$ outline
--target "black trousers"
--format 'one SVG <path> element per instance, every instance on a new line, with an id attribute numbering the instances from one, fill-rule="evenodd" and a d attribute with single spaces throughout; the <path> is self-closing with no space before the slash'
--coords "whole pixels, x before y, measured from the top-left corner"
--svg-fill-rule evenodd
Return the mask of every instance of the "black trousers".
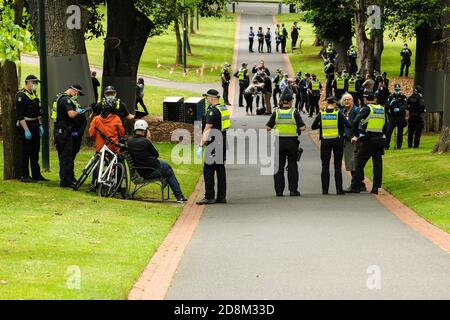
<path id="1" fill-rule="evenodd" d="M 278 85 L 275 85 L 273 91 L 272 95 L 273 99 L 274 107 L 277 107 L 278 106 L 277 95 L 282 93 L 281 92 L 280 89 Z"/>
<path id="2" fill-rule="evenodd" d="M 142 97 L 137 97 L 136 100 L 136 110 L 138 110 L 138 104 L 140 104 L 144 112 L 144 113 L 148 114 L 148 111 L 146 106 L 145 105 Z"/>
<path id="3" fill-rule="evenodd" d="M 377 189 L 381 187 L 382 183 L 382 157 L 384 153 L 384 141 L 380 135 L 378 136 L 370 136 L 365 138 L 365 140 L 358 140 L 356 147 L 355 154 L 356 172 L 355 170 L 354 182 L 360 185 L 355 185 L 355 189 L 358 190 L 362 187 L 361 181 L 365 180 L 364 179 L 364 168 L 368 160 L 372 157 L 373 165 L 373 189 Z"/>
<path id="4" fill-rule="evenodd" d="M 299 111 L 302 111 L 304 107 L 305 108 L 307 113 L 309 113 L 308 96 L 307 92 L 303 91 L 300 91 L 300 102 Z"/>
<path id="5" fill-rule="evenodd" d="M 228 98 L 229 86 L 229 82 L 222 81 L 224 82 L 222 82 L 223 92 L 223 98 L 225 103 L 228 104 L 229 102 Z"/>
<path id="6" fill-rule="evenodd" d="M 311 102 L 309 106 L 309 116 L 312 117 L 314 112 L 317 114 L 320 112 L 319 102 L 320 96 L 318 95 L 311 95 L 310 98 L 311 98 L 310 101 Z"/>
<path id="7" fill-rule="evenodd" d="M 295 109 L 298 109 L 296 110 L 301 111 L 300 107 L 301 101 L 301 93 L 299 89 L 297 87 L 295 90 Z"/>
<path id="8" fill-rule="evenodd" d="M 276 41 L 276 52 L 279 52 L 279 47 L 281 43 L 281 41 Z"/>
<path id="9" fill-rule="evenodd" d="M 270 53 L 271 53 L 272 45 L 271 47 L 271 42 L 270 40 L 266 40 L 265 42 L 266 44 L 267 52 Z"/>
<path id="10" fill-rule="evenodd" d="M 282 53 L 286 53 L 286 42 L 287 42 L 286 38 L 283 38 L 281 41 L 281 47 Z"/>
<path id="11" fill-rule="evenodd" d="M 417 148 L 419 147 L 420 141 L 421 136 L 424 125 L 423 119 L 419 116 L 412 116 L 409 118 L 408 127 L 408 147 L 412 147 Z"/>
<path id="12" fill-rule="evenodd" d="M 243 103 L 244 93 L 245 90 L 248 86 L 248 82 L 246 81 L 239 80 L 239 107 L 243 107 Z"/>
<path id="13" fill-rule="evenodd" d="M 258 51 L 259 53 L 263 53 L 264 40 L 258 40 Z"/>
<path id="14" fill-rule="evenodd" d="M 73 138 L 70 132 L 58 132 L 58 129 L 55 129 L 55 143 L 58 154 L 59 166 L 60 186 L 70 186 L 74 181 L 74 149 Z"/>
<path id="15" fill-rule="evenodd" d="M 33 123 L 26 121 L 32 137 L 30 140 L 25 139 L 24 130 L 20 129 L 20 137 L 22 149 L 21 162 L 21 173 L 22 177 L 30 177 L 30 167 L 31 169 L 31 177 L 36 179 L 40 177 L 41 175 L 39 163 L 40 141 L 39 122 Z"/>
<path id="16" fill-rule="evenodd" d="M 251 94 L 246 94 L 244 95 L 246 102 L 246 112 L 253 112 L 253 95 Z"/>
<path id="17" fill-rule="evenodd" d="M 253 38 L 249 38 L 249 52 L 253 52 L 253 44 L 254 40 Z"/>
<path id="18" fill-rule="evenodd" d="M 401 61 L 400 76 L 401 77 L 403 76 L 404 70 L 405 72 L 405 76 L 408 77 L 409 72 L 409 68 L 411 64 L 410 60 L 409 62 Z"/>
<path id="19" fill-rule="evenodd" d="M 297 41 L 298 39 L 298 35 L 296 34 L 291 34 L 292 42 L 292 49 L 295 48 L 296 48 Z"/>
<path id="20" fill-rule="evenodd" d="M 335 89 L 335 96 L 337 99 L 341 99 L 342 96 L 345 92 L 345 90 L 341 90 Z"/>
<path id="21" fill-rule="evenodd" d="M 401 149 L 403 140 L 403 126 L 404 118 L 402 117 L 393 117 L 389 118 L 387 134 L 386 135 L 387 140 L 386 143 L 386 147 L 388 147 L 389 148 L 391 140 L 392 135 L 395 128 L 397 128 L 397 139 L 396 143 L 397 145 L 397 149 Z"/>
<path id="22" fill-rule="evenodd" d="M 297 156 L 299 144 L 298 138 L 284 137 L 280 137 L 277 142 L 279 147 L 278 170 L 275 174 L 274 177 L 275 192 L 278 194 L 283 194 L 285 187 L 285 170 L 286 160 L 288 163 L 288 181 L 289 189 L 292 193 L 298 190 L 298 183 L 299 177 L 297 160 Z"/>
<path id="23" fill-rule="evenodd" d="M 213 163 L 215 164 L 204 164 L 203 172 L 205 183 L 205 198 L 210 200 L 215 199 L 222 200 L 226 199 L 226 172 L 224 164 L 219 164 Z M 217 197 L 215 198 L 215 174 L 217 174 Z"/>
<path id="24" fill-rule="evenodd" d="M 333 94 L 333 90 L 332 85 L 334 78 L 334 76 L 328 76 L 327 74 L 326 85 L 326 97 L 332 96 Z"/>
<path id="25" fill-rule="evenodd" d="M 334 161 L 335 183 L 337 192 L 343 192 L 342 171 L 343 147 L 343 139 L 322 139 L 321 142 L 320 155 L 321 153 L 322 169 L 321 175 L 322 189 L 323 193 L 328 193 L 330 180 L 330 165 L 331 155 L 333 154 Z"/>

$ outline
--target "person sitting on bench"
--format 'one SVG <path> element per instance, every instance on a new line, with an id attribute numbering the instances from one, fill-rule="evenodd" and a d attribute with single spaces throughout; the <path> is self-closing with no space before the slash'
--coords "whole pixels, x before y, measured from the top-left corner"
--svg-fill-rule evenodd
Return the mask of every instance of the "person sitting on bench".
<path id="1" fill-rule="evenodd" d="M 128 139 L 128 149 L 134 164 L 137 168 L 138 173 L 145 179 L 148 180 L 159 177 L 160 175 L 166 179 L 172 191 L 178 202 L 185 202 L 187 201 L 182 192 L 179 183 L 171 166 L 165 161 L 159 159 L 159 153 L 151 141 L 151 137 L 148 128 L 148 123 L 144 120 L 137 120 L 134 125 L 134 136 Z"/>

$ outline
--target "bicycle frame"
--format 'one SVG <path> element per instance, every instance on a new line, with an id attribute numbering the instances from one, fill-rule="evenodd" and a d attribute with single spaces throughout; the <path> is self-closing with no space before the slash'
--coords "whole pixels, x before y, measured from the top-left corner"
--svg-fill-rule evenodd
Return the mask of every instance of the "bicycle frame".
<path id="1" fill-rule="evenodd" d="M 117 155 L 108 148 L 106 144 L 105 144 L 100 151 L 100 160 L 98 166 L 98 173 L 97 184 L 103 184 L 101 183 L 111 182 L 111 180 L 113 172 L 113 167 L 118 163 L 118 159 Z M 105 158 L 108 156 L 112 157 L 108 164 L 104 170 L 103 169 L 105 165 Z M 115 181 L 115 176 L 114 179 Z"/>

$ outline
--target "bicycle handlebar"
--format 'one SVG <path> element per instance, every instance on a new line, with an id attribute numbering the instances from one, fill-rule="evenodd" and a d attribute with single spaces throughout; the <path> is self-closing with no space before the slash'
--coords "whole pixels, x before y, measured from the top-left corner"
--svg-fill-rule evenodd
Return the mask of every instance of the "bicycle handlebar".
<path id="1" fill-rule="evenodd" d="M 122 149 L 128 147 L 123 143 L 117 143 L 113 141 L 108 137 L 99 129 L 96 127 L 93 128 L 100 134 L 100 136 L 106 141 L 111 144 Z M 120 141 L 126 141 L 126 139 L 122 138 L 120 138 Z"/>

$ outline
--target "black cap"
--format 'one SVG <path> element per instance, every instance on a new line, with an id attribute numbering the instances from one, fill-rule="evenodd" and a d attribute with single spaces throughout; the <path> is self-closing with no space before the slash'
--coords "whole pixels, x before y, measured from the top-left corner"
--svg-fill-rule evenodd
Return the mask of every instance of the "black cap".
<path id="1" fill-rule="evenodd" d="M 104 91 L 105 95 L 106 93 L 117 92 L 116 89 L 112 86 L 107 86 Z"/>
<path id="2" fill-rule="evenodd" d="M 401 88 L 400 84 L 395 84 L 394 89 L 396 90 L 400 90 Z"/>
<path id="3" fill-rule="evenodd" d="M 78 91 L 78 92 L 80 96 L 84 96 L 84 93 L 83 93 L 81 85 L 78 84 L 74 84 L 69 87 L 72 89 Z"/>
<path id="4" fill-rule="evenodd" d="M 327 102 L 330 103 L 335 103 L 339 100 L 334 96 L 330 96 L 326 98 Z"/>
<path id="5" fill-rule="evenodd" d="M 285 92 L 287 93 L 282 94 L 281 98 L 280 96 L 281 101 L 285 102 L 289 102 L 293 100 L 293 97 L 291 93 L 289 92 Z"/>
<path id="6" fill-rule="evenodd" d="M 422 87 L 420 85 L 416 85 L 414 89 L 417 93 L 422 93 Z"/>
<path id="7" fill-rule="evenodd" d="M 42 82 L 34 75 L 28 75 L 25 80 L 25 82 L 30 82 L 28 81 L 35 82 Z"/>
<path id="8" fill-rule="evenodd" d="M 208 97 L 207 96 L 211 97 L 220 98 L 219 93 L 217 90 L 213 89 L 209 89 L 205 94 L 203 94 L 204 97 Z"/>

